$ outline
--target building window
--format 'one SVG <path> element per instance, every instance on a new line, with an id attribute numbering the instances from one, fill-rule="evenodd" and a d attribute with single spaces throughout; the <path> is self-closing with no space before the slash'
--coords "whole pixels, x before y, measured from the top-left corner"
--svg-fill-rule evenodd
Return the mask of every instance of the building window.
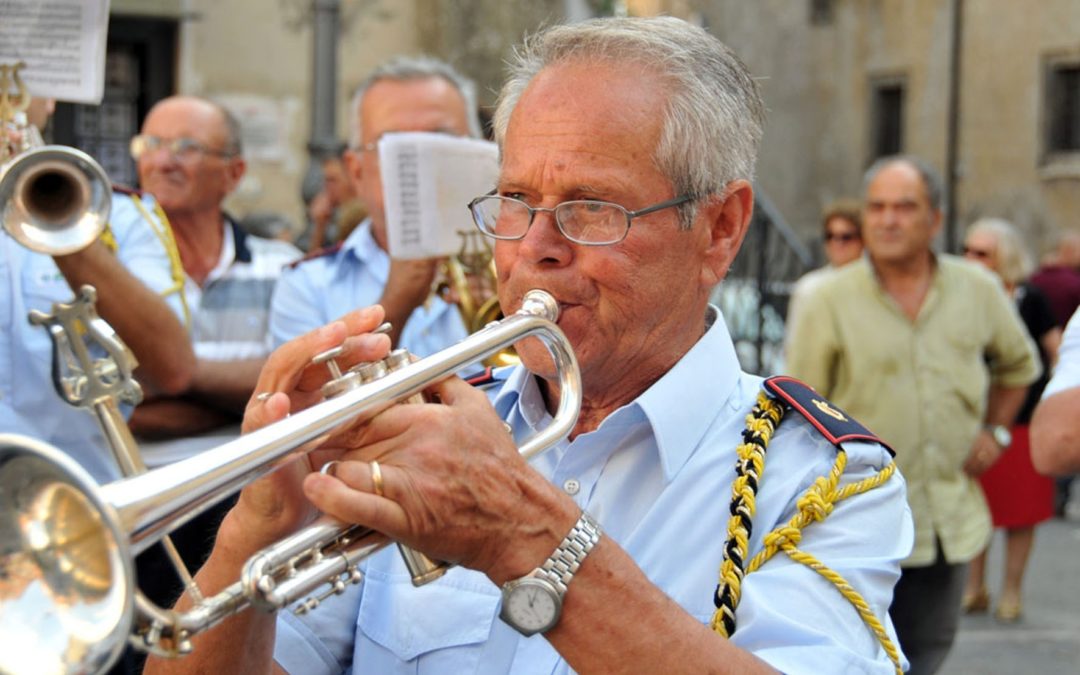
<path id="1" fill-rule="evenodd" d="M 824 26 L 832 24 L 834 15 L 834 4 L 833 0 L 810 0 L 809 5 L 809 20 L 811 25 L 816 26 Z"/>
<path id="2" fill-rule="evenodd" d="M 1048 67 L 1046 93 L 1046 146 L 1047 154 L 1080 152 L 1080 63 L 1052 64 Z"/>
<path id="3" fill-rule="evenodd" d="M 905 89 L 903 83 L 895 80 L 872 84 L 871 118 L 870 122 L 871 136 L 870 143 L 871 161 L 879 157 L 900 153 L 903 148 L 903 113 Z"/>

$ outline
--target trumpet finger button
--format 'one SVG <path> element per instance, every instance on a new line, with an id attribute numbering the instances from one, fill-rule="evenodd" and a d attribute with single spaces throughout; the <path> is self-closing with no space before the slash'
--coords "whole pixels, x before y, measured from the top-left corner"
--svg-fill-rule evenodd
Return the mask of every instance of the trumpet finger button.
<path id="1" fill-rule="evenodd" d="M 322 465 L 318 473 L 325 475 L 334 476 L 334 467 L 340 462 L 337 460 L 331 460 Z"/>

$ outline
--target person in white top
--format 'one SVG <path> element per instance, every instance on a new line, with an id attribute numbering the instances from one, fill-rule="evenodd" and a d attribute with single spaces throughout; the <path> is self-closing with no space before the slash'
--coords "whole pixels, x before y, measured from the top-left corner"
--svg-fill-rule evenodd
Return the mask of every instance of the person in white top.
<path id="1" fill-rule="evenodd" d="M 1080 309 L 1072 317 L 1065 330 L 1058 353 L 1058 360 L 1051 379 L 1044 390 L 1042 398 L 1033 415 L 1030 429 L 1032 461 L 1037 471 L 1050 475 L 1068 475 L 1080 472 L 1080 417 L 1077 413 L 1080 409 L 1080 317 Z"/>

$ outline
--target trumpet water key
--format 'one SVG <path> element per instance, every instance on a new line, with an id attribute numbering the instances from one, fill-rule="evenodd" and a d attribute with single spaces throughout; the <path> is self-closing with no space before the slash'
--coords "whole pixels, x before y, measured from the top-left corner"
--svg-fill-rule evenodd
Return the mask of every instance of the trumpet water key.
<path id="1" fill-rule="evenodd" d="M 310 610 L 324 597 L 360 578 L 355 565 L 388 542 L 376 532 L 327 520 L 320 521 L 257 555 L 246 565 L 241 579 L 216 595 L 196 600 L 191 610 L 181 613 L 153 607 L 134 591 L 133 557 L 225 496 L 311 449 L 341 426 L 367 419 L 523 338 L 537 338 L 546 346 L 555 366 L 561 397 L 550 425 L 520 445 L 522 455 L 531 457 L 568 435 L 576 422 L 582 395 L 579 369 L 569 342 L 556 324 L 559 305 L 547 292 L 532 291 L 524 298 L 521 310 L 438 353 L 389 372 L 270 425 L 187 460 L 100 486 L 59 450 L 33 439 L 0 434 L 0 673 L 99 672 L 117 657 L 133 628 L 147 648 L 179 655 L 189 648 L 189 637 L 248 607 L 276 610 L 316 592 L 306 604 Z"/>

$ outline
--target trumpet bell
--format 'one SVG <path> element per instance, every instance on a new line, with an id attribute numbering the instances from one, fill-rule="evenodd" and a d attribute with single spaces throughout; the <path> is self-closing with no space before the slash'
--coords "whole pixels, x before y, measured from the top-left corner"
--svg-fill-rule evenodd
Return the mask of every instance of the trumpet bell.
<path id="1" fill-rule="evenodd" d="M 308 452 L 343 425 L 368 419 L 522 339 L 537 339 L 546 346 L 558 376 L 560 397 L 551 423 L 518 446 L 520 454 L 528 459 L 568 435 L 576 424 L 582 397 L 580 373 L 572 347 L 557 325 L 559 305 L 553 296 L 538 289 L 526 293 L 518 312 L 433 355 L 401 367 L 195 457 L 99 487 L 74 461 L 50 445 L 19 436 L 0 434 L 0 673 L 14 675 L 48 672 L 101 672 L 120 653 L 133 626 L 138 630 L 136 645 L 162 654 L 179 655 L 190 649 L 190 637 L 251 606 L 279 609 L 328 583 L 332 593 L 359 578 L 358 561 L 387 542 L 354 535 L 352 528 L 314 526 L 287 539 L 289 546 L 271 547 L 269 558 L 260 554 L 250 561 L 239 581 L 181 614 L 155 608 L 135 590 L 133 557 L 228 494 Z"/>
<path id="2" fill-rule="evenodd" d="M 134 595 L 132 560 L 111 509 L 98 501 L 94 480 L 68 456 L 47 444 L 17 435 L 0 434 L 0 673 L 63 673 L 83 670 L 102 672 L 118 656 L 130 630 Z"/>
<path id="3" fill-rule="evenodd" d="M 82 249 L 99 236 L 106 226 L 111 206 L 111 185 L 102 167 L 86 153 L 66 146 L 42 146 L 22 153 L 6 165 L 0 175 L 0 204 L 3 208 L 2 226 L 13 238 L 29 249 L 50 255 L 65 255 Z"/>

